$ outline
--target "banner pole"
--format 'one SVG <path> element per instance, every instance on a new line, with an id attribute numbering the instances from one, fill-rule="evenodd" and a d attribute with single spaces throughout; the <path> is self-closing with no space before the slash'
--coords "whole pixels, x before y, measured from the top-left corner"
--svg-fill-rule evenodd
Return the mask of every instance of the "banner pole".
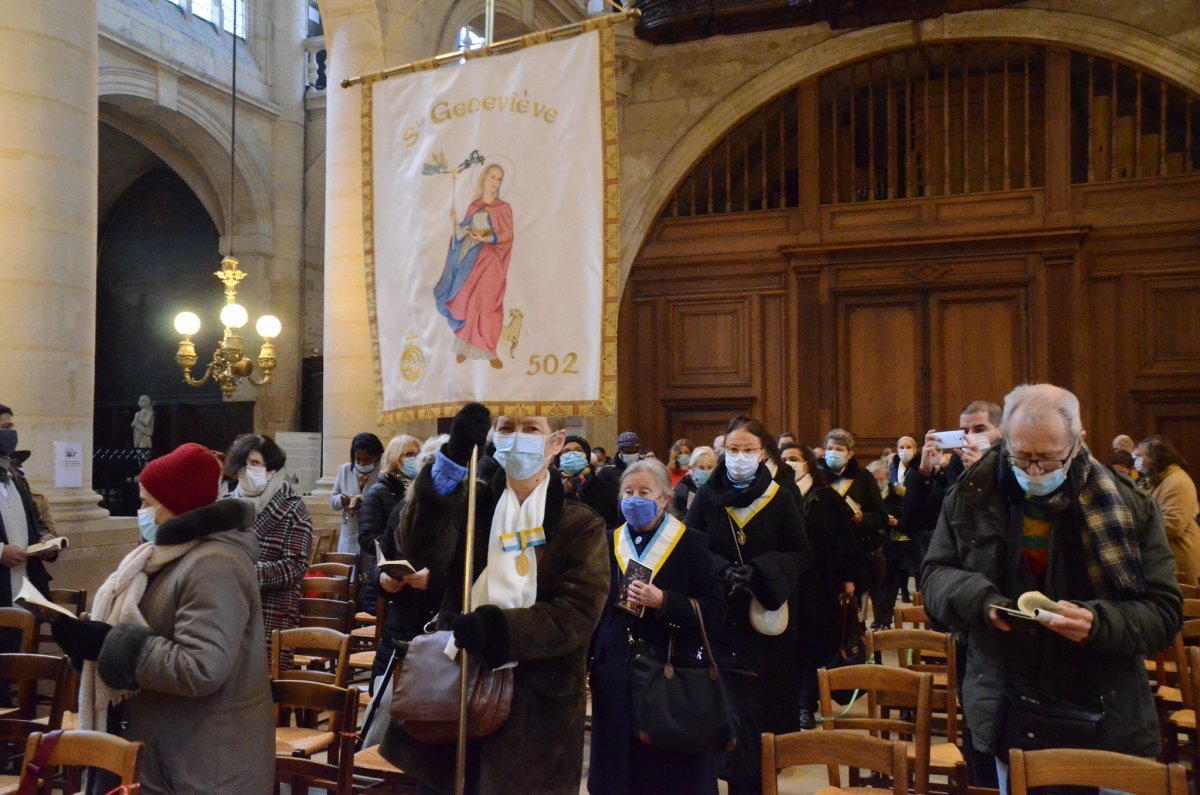
<path id="1" fill-rule="evenodd" d="M 469 463 L 468 484 L 468 500 L 464 554 L 464 574 L 462 608 L 463 615 L 467 615 L 471 610 L 470 600 L 473 576 L 473 561 L 475 518 L 477 491 L 476 479 L 478 462 L 478 447 L 474 447 Z M 456 754 L 455 795 L 464 795 L 466 774 L 466 748 L 468 700 L 468 652 L 463 648 L 460 652 L 460 702 Z"/>
<path id="2" fill-rule="evenodd" d="M 494 29 L 495 0 L 485 0 L 485 43 L 489 46 L 493 44 L 495 27 Z"/>

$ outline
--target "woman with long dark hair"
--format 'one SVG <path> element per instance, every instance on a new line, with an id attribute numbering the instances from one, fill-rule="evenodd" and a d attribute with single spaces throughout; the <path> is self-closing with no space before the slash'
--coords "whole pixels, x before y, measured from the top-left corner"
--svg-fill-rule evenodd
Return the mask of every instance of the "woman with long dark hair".
<path id="1" fill-rule="evenodd" d="M 792 469 L 782 464 L 773 435 L 757 420 L 741 414 L 726 426 L 724 453 L 705 486 L 697 492 L 684 525 L 705 534 L 725 587 L 727 617 L 714 631 L 719 656 L 724 650 L 727 667 L 743 669 L 755 676 L 731 675 L 726 681 L 737 724 L 737 747 L 723 757 L 717 774 L 728 782 L 731 795 L 761 792 L 761 733 L 785 733 L 796 729 L 798 694 L 799 593 L 811 562 L 811 550 L 798 500 L 778 482 L 766 463 L 773 450 L 778 470 L 798 496 Z"/>

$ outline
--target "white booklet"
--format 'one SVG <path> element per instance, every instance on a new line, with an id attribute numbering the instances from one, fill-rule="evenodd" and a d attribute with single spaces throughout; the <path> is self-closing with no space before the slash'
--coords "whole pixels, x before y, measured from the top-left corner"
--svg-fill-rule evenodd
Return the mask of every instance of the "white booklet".
<path id="1" fill-rule="evenodd" d="M 79 618 L 71 611 L 64 606 L 53 603 L 40 593 L 36 588 L 27 578 L 23 578 L 21 587 L 13 601 L 17 605 L 32 613 L 41 621 L 75 621 Z"/>
<path id="2" fill-rule="evenodd" d="M 66 536 L 56 536 L 41 542 L 33 544 L 26 548 L 27 555 L 31 556 L 35 556 L 48 553 L 56 553 L 65 549 L 70 545 Z"/>
<path id="3" fill-rule="evenodd" d="M 1051 599 L 1039 591 L 1031 591 L 1023 594 L 1017 599 L 1017 609 L 994 604 L 995 609 L 1006 614 L 1023 619 L 1036 621 L 1043 624 L 1047 623 L 1060 613 L 1061 609 L 1057 602 Z"/>

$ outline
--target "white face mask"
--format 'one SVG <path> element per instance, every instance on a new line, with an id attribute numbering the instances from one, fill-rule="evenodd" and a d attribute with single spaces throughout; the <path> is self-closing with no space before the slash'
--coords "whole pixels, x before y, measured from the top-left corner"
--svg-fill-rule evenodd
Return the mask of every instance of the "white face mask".
<path id="1" fill-rule="evenodd" d="M 269 474 L 264 466 L 245 466 L 238 473 L 239 488 L 242 495 L 251 497 L 259 495 L 264 491 L 269 480 Z"/>
<path id="2" fill-rule="evenodd" d="M 807 469 L 805 463 L 801 460 L 791 460 L 786 462 L 794 471 L 795 480 L 798 482 L 807 474 Z"/>
<path id="3" fill-rule="evenodd" d="M 966 434 L 966 440 L 975 446 L 980 453 L 984 453 L 992 446 L 988 434 L 984 433 Z"/>
<path id="4" fill-rule="evenodd" d="M 902 449 L 898 452 L 898 456 L 901 462 L 905 464 L 912 460 L 914 453 L 911 449 Z"/>

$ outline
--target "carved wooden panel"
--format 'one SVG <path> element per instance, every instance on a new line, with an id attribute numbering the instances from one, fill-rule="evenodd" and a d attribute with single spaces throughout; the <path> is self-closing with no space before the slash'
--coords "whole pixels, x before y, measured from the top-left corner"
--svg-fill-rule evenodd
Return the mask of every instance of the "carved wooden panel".
<path id="1" fill-rule="evenodd" d="M 930 301 L 930 399 L 933 423 L 943 425 L 956 421 L 963 407 L 974 399 L 989 399 L 999 403 L 1012 387 L 1030 379 L 1029 352 L 1024 293 L 1018 290 L 993 289 L 932 294 Z"/>
<path id="2" fill-rule="evenodd" d="M 1200 391 L 1139 391 L 1133 392 L 1141 408 L 1141 427 L 1135 430 L 1135 439 L 1158 432 L 1170 439 L 1188 461 L 1193 479 L 1200 479 Z"/>
<path id="3" fill-rule="evenodd" d="M 838 404 L 837 421 L 857 436 L 860 445 L 873 446 L 893 443 L 899 434 L 916 433 L 925 405 L 922 372 L 924 367 L 925 329 L 924 313 L 920 296 L 911 294 L 890 297 L 842 299 L 839 303 L 837 362 Z"/>
<path id="4" fill-rule="evenodd" d="M 668 387 L 731 386 L 748 386 L 751 382 L 750 332 L 747 327 L 748 299 L 721 300 L 715 299 L 697 302 L 675 302 L 670 305 L 669 329 L 665 342 L 671 363 Z"/>
<path id="5" fill-rule="evenodd" d="M 1138 334 L 1141 344 L 1141 360 L 1140 375 L 1200 375 L 1200 283 L 1194 275 L 1170 278 L 1146 278 L 1142 284 L 1142 323 Z"/>
<path id="6" fill-rule="evenodd" d="M 663 438 L 666 445 L 681 437 L 691 441 L 694 446 L 711 445 L 715 437 L 724 433 L 725 428 L 731 418 L 742 413 L 755 414 L 755 402 L 753 398 L 744 397 L 724 400 L 664 401 L 667 434 Z M 668 448 L 664 448 L 659 458 L 664 458 Z"/>

